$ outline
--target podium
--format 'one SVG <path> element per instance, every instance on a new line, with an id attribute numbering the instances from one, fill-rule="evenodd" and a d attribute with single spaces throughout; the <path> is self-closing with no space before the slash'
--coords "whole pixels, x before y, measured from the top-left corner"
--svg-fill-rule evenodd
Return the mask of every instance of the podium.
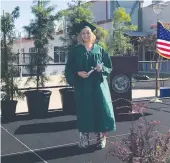
<path id="1" fill-rule="evenodd" d="M 113 68 L 113 70 L 110 75 L 109 79 L 109 83 L 112 101 L 114 109 L 115 114 L 126 113 L 128 113 L 132 111 L 132 107 L 131 103 L 132 99 L 132 74 L 138 72 L 138 56 L 113 56 L 111 57 Z"/>

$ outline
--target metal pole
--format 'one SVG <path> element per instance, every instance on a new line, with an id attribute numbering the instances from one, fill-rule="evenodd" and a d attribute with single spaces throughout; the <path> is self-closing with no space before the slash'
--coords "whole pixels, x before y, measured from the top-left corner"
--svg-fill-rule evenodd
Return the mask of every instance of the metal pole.
<path id="1" fill-rule="evenodd" d="M 159 65 L 158 60 L 158 56 L 156 56 L 156 88 L 155 97 L 158 98 L 158 79 L 159 77 L 158 74 L 159 76 L 158 71 L 159 66 L 158 63 Z M 157 22 L 156 23 L 159 21 L 158 16 L 157 14 Z M 157 55 L 159 55 L 158 53 Z"/>
<path id="2" fill-rule="evenodd" d="M 158 61 L 158 57 L 159 58 L 157 55 L 160 55 L 156 53 L 156 66 L 155 64 L 156 74 L 156 82 L 155 95 L 155 99 L 151 100 L 154 102 L 160 102 L 161 104 L 162 101 L 158 99 L 158 91 L 159 87 L 158 83 L 160 83 L 158 81 L 159 77 L 159 73 L 158 68 L 159 70 L 159 65 L 160 61 Z M 157 21 L 156 24 L 159 20 L 158 17 L 158 13 L 157 15 Z"/>
<path id="3" fill-rule="evenodd" d="M 158 98 L 158 57 L 156 55 L 156 84 L 155 97 Z"/>

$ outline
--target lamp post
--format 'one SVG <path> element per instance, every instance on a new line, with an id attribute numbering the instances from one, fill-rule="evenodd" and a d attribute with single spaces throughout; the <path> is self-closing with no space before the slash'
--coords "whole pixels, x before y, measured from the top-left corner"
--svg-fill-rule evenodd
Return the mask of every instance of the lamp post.
<path id="1" fill-rule="evenodd" d="M 169 5 L 167 4 L 166 4 L 161 0 L 159 1 L 155 0 L 157 1 L 152 1 L 152 7 L 153 11 L 157 16 L 160 15 L 165 6 Z"/>
<path id="2" fill-rule="evenodd" d="M 165 6 L 167 6 L 167 4 L 165 4 L 162 0 L 158 1 L 157 0 L 155 1 L 156 0 L 152 1 L 152 9 L 155 14 L 156 14 L 157 18 L 157 23 L 159 21 L 158 17 L 161 13 Z M 158 88 L 159 86 L 158 84 L 159 72 L 158 68 L 159 69 L 158 63 L 159 65 L 158 58 L 156 55 L 156 85 L 155 94 L 155 98 L 151 101 L 156 102 L 162 102 L 162 101 L 158 99 Z"/>

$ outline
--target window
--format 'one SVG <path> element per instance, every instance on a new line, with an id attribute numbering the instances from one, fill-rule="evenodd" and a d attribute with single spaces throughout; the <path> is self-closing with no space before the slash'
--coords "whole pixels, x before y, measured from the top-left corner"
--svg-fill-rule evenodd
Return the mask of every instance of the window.
<path id="1" fill-rule="evenodd" d="M 23 53 L 23 59 L 24 57 L 23 61 L 24 60 L 23 62 L 27 64 L 30 64 L 31 60 L 31 55 L 30 57 L 29 53 Z"/>
<path id="2" fill-rule="evenodd" d="M 30 49 L 29 47 L 29 53 L 26 54 L 25 59 L 26 63 L 29 64 L 33 64 L 35 67 L 30 67 L 29 72 L 29 73 L 33 75 L 36 74 L 37 69 L 36 66 L 34 64 L 35 60 L 34 62 L 34 58 L 35 54 L 32 53 L 36 53 L 36 48 L 35 47 L 31 47 Z"/>
<path id="3" fill-rule="evenodd" d="M 35 47 L 31 47 L 30 49 L 29 47 L 29 51 L 30 55 L 29 53 L 27 57 L 27 62 L 31 63 L 35 62 L 34 61 L 35 54 L 32 54 L 37 52 L 37 51 Z"/>
<path id="4" fill-rule="evenodd" d="M 24 48 L 23 49 L 22 47 L 21 52 L 24 53 Z M 18 53 L 20 53 L 20 49 L 18 49 Z"/>
<path id="5" fill-rule="evenodd" d="M 57 63 L 65 63 L 66 61 L 66 53 L 64 47 L 56 47 L 55 45 L 54 50 L 54 62 Z"/>
<path id="6" fill-rule="evenodd" d="M 35 47 L 31 47 L 30 49 L 29 47 L 29 53 L 36 53 L 36 48 Z"/>
<path id="7" fill-rule="evenodd" d="M 24 48 L 21 49 L 23 50 L 21 50 L 23 54 L 23 63 L 25 63 L 25 57 L 26 57 L 24 52 Z"/>

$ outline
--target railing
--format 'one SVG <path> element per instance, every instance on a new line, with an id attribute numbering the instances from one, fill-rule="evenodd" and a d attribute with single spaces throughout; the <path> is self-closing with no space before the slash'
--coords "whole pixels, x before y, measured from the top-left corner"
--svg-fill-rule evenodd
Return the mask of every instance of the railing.
<path id="1" fill-rule="evenodd" d="M 155 71 L 156 63 L 156 61 L 139 61 L 138 68 L 139 72 L 152 73 L 156 72 Z M 47 67 L 46 72 L 48 74 L 53 73 L 57 73 L 61 74 L 64 69 L 65 63 L 56 63 L 52 64 L 46 64 Z M 159 61 L 159 67 L 160 73 L 165 73 L 170 74 L 170 59 L 169 61 L 165 60 L 167 61 Z M 15 66 L 21 67 L 21 66 L 23 67 L 30 66 L 29 64 L 18 64 Z M 29 75 L 29 73 L 26 69 L 25 67 L 25 72 L 24 70 L 23 75 Z M 53 67 L 50 66 L 58 66 L 56 65 L 61 66 L 62 66 L 62 68 L 56 69 Z M 39 66 L 41 66 L 40 64 Z"/>
<path id="2" fill-rule="evenodd" d="M 54 76 L 60 76 L 62 79 L 61 75 L 62 76 L 64 71 L 65 65 L 65 63 L 54 63 L 50 64 L 46 64 L 46 67 L 44 72 L 41 73 L 44 73 L 46 76 L 54 78 Z M 31 75 L 30 73 L 29 70 L 26 68 L 30 66 L 30 64 L 16 64 L 16 67 L 22 67 L 22 75 L 19 74 L 19 72 L 17 77 L 22 76 L 23 78 L 20 78 L 21 80 L 23 79 L 23 81 L 25 76 L 25 78 L 32 76 L 30 75 L 34 76 L 35 78 L 36 74 L 36 70 L 33 71 Z M 44 86 L 40 86 L 37 88 L 41 89 L 56 88 L 67 87 L 69 86 L 65 83 L 66 84 L 60 84 L 60 82 L 56 83 L 58 82 L 55 83 L 55 79 L 51 79 L 54 80 L 50 83 L 50 80 L 49 83 L 50 85 L 49 86 L 47 81 L 47 85 L 43 87 Z M 21 86 L 19 86 L 19 90 L 29 90 L 36 89 L 35 85 L 33 88 L 32 86 L 21 88 Z M 21 68 L 17 69 L 20 70 L 20 69 Z M 37 65 L 40 66 L 42 65 Z M 56 68 L 57 67 L 59 68 Z"/>
<path id="3" fill-rule="evenodd" d="M 48 76 L 55 76 L 59 75 L 59 76 L 63 75 L 63 72 L 65 67 L 65 63 L 53 63 L 51 64 L 46 64 L 47 67 L 43 73 L 44 73 Z M 155 76 L 155 61 L 139 61 L 139 73 L 150 74 L 148 73 L 153 74 L 154 78 Z M 170 77 L 170 61 L 161 61 L 160 64 L 160 74 L 165 74 Z M 53 83 L 48 83 L 52 85 L 47 85 L 43 87 L 39 87 L 39 89 L 54 88 L 68 87 L 69 86 L 65 84 L 67 83 L 60 85 L 62 84 L 57 84 L 57 82 L 53 81 Z M 31 66 L 28 64 L 16 64 L 16 67 L 22 67 L 22 76 L 25 77 L 29 77 L 30 75 L 27 69 L 26 70 L 26 66 Z M 23 86 L 25 87 L 20 87 L 19 90 L 29 90 L 36 89 L 36 87 L 27 87 Z M 35 76 L 37 75 L 35 74 L 31 74 Z M 20 76 L 21 78 L 21 75 L 18 75 L 18 77 Z M 40 64 L 39 66 L 41 66 Z"/>
<path id="4" fill-rule="evenodd" d="M 139 66 L 138 68 L 139 72 L 146 73 L 153 73 L 155 72 L 155 68 L 156 62 L 154 61 L 139 61 Z M 17 54 L 18 56 L 18 58 L 16 62 L 18 66 L 18 69 L 20 69 L 20 67 L 23 67 L 22 69 L 23 71 L 23 75 L 29 75 L 29 74 L 25 68 L 24 68 L 25 66 L 29 66 L 29 64 L 31 61 L 32 56 L 36 55 L 34 54 L 36 53 L 22 53 L 23 63 L 25 64 L 19 64 L 19 54 Z M 160 66 L 160 73 L 170 74 L 170 60 L 163 60 L 158 62 L 160 62 L 160 64 L 159 64 Z M 55 72 L 56 71 L 55 68 L 56 65 L 61 65 L 59 66 L 63 65 L 63 66 L 62 70 L 64 67 L 65 63 L 55 63 L 53 64 L 47 64 L 48 68 L 46 70 L 47 74 L 52 72 Z M 59 71 L 56 73 L 61 73 L 60 68 L 56 70 Z M 21 70 L 20 71 L 21 73 Z"/>
<path id="5" fill-rule="evenodd" d="M 156 62 L 154 61 L 139 61 L 139 72 L 148 73 L 155 73 Z M 159 69 L 160 73 L 169 74 L 170 76 L 170 59 L 169 61 L 167 60 L 162 60 L 164 61 L 159 61 Z"/>

